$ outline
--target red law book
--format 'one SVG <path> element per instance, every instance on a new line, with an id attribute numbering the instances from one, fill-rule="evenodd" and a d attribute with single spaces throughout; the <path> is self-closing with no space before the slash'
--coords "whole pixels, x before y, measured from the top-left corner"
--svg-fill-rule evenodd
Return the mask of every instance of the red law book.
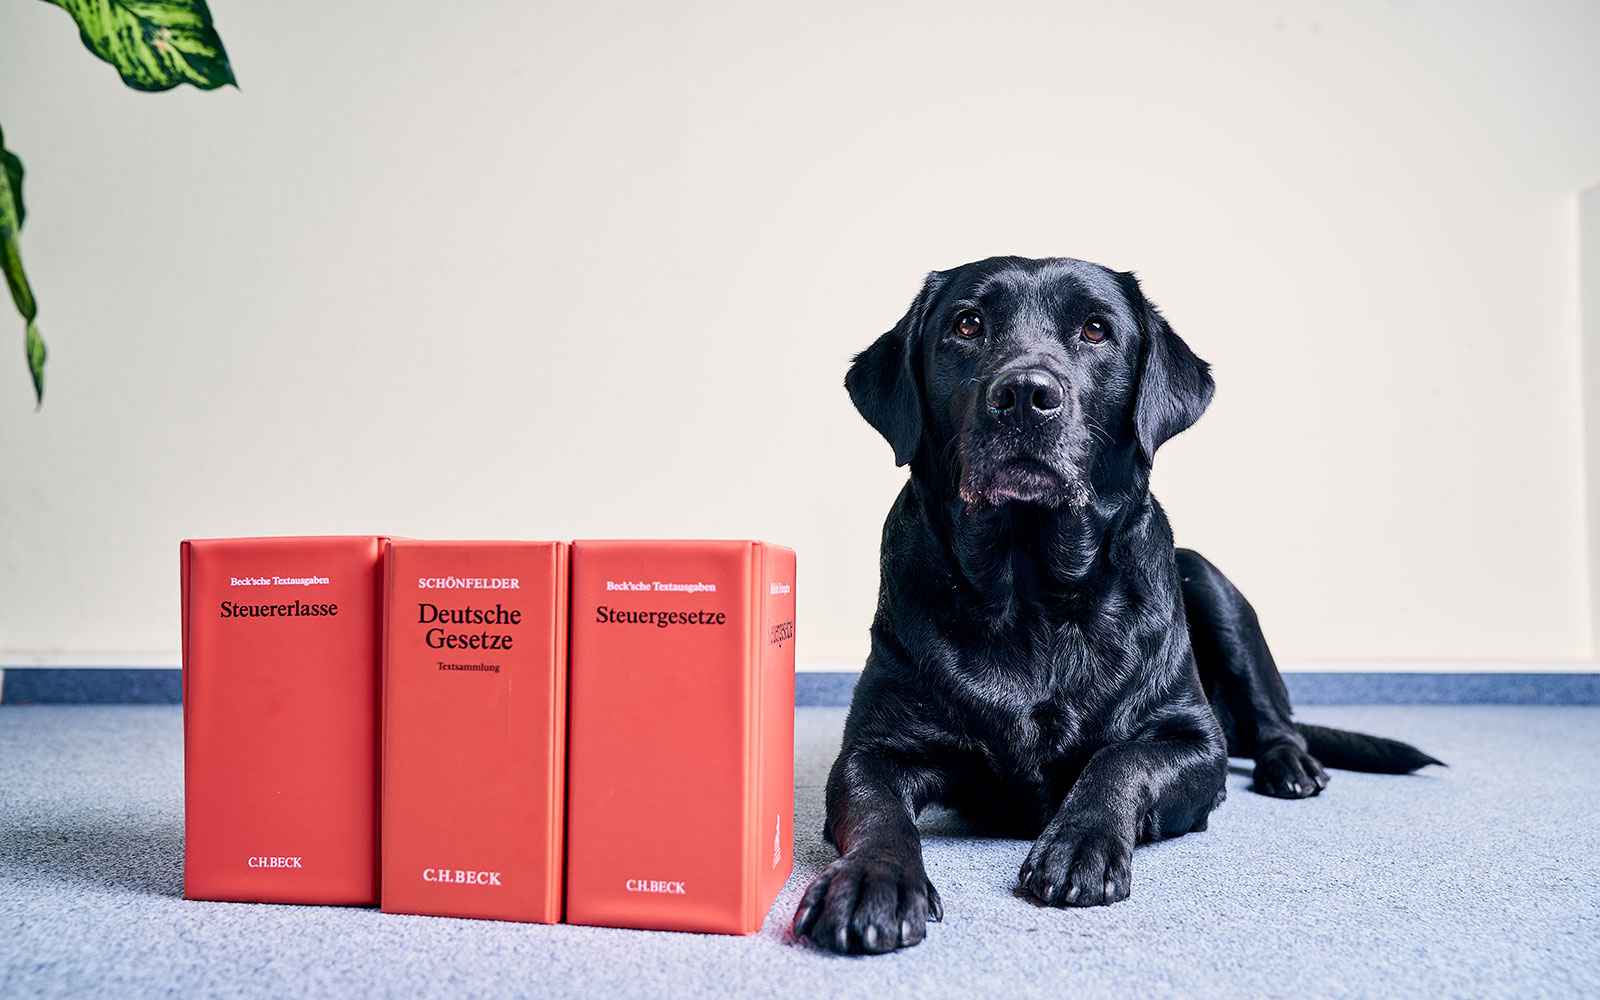
<path id="1" fill-rule="evenodd" d="M 365 536 L 190 540 L 181 544 L 183 695 L 185 754 L 185 896 L 192 899 L 321 904 L 373 905 L 378 901 L 378 747 L 380 551 L 382 538 Z"/>
<path id="2" fill-rule="evenodd" d="M 795 558 L 793 550 L 751 541 L 578 541 L 572 551 L 567 898 L 567 922 L 622 927 L 732 933 L 757 932 L 790 871 L 792 858 L 795 614 Z"/>
<path id="3" fill-rule="evenodd" d="M 389 912 L 555 923 L 561 915 L 566 706 L 567 544 L 547 542 L 456 542 L 394 541 L 387 547 L 384 646 L 382 909 Z"/>

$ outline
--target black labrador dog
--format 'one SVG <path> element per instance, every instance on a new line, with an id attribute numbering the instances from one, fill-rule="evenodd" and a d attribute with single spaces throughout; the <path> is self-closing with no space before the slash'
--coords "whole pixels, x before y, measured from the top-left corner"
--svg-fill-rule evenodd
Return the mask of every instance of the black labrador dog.
<path id="1" fill-rule="evenodd" d="M 1402 774 L 1438 761 L 1405 743 L 1292 722 L 1287 693 L 1250 604 L 1217 569 L 1195 552 L 1175 549 L 1167 517 L 1148 489 L 1152 459 L 1162 443 L 1196 422 L 1214 394 L 1210 372 L 1147 299 L 1133 275 L 1074 259 L 994 258 L 931 274 L 901 321 L 856 358 L 845 381 L 851 400 L 911 473 L 886 521 L 882 537 L 880 592 L 867 662 L 851 703 L 841 751 L 828 780 L 825 836 L 842 854 L 810 884 L 794 916 L 794 933 L 834 952 L 877 953 L 917 944 L 943 912 L 939 894 L 926 877 L 916 817 L 931 802 L 951 807 L 980 829 L 1035 840 L 1018 876 L 1022 891 L 1051 906 L 1102 905 L 1128 898 L 1134 845 L 1203 829 L 1223 797 L 1229 755 L 1255 757 L 1254 788 L 1287 799 L 1317 795 L 1328 783 L 1324 766 Z"/>

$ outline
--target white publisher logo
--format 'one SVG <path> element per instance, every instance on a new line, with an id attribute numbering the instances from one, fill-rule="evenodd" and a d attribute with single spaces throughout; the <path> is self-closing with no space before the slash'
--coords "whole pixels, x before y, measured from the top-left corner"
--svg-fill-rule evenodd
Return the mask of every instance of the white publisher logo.
<path id="1" fill-rule="evenodd" d="M 496 871 L 465 870 L 442 868 L 424 868 L 422 875 L 424 882 L 476 885 L 502 886 L 501 873 Z"/>
<path id="2" fill-rule="evenodd" d="M 636 893 L 673 894 L 682 895 L 686 894 L 685 883 L 681 881 L 670 881 L 635 879 L 628 879 L 625 884 L 626 891 Z"/>
<path id="3" fill-rule="evenodd" d="M 251 856 L 246 863 L 248 867 L 254 869 L 303 869 L 303 858 L 299 856 Z"/>
<path id="4" fill-rule="evenodd" d="M 771 582 L 769 590 L 769 595 L 787 595 L 791 593 L 791 585 L 781 582 Z"/>

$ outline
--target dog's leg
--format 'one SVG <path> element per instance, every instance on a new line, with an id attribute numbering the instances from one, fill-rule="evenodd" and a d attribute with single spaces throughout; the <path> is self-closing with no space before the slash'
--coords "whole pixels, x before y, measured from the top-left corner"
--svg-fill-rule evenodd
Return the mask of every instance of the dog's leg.
<path id="1" fill-rule="evenodd" d="M 1320 762 L 1308 751 L 1306 740 L 1292 720 L 1288 694 L 1253 608 L 1233 584 L 1215 567 L 1196 552 L 1179 549 L 1178 562 L 1192 645 L 1201 677 L 1227 733 L 1230 754 L 1255 758 L 1254 788 L 1275 797 L 1299 798 L 1318 795 L 1330 781 Z"/>
<path id="2" fill-rule="evenodd" d="M 919 944 L 924 938 L 928 920 L 942 920 L 942 905 L 938 893 L 926 877 L 915 815 L 928 800 L 934 786 L 931 774 L 903 766 L 871 750 L 845 748 L 830 773 L 827 792 L 827 835 L 842 856 L 819 873 L 805 892 L 795 914 L 793 932 L 837 953 L 878 953 Z"/>
<path id="3" fill-rule="evenodd" d="M 1203 829 L 1210 811 L 1220 800 L 1226 774 L 1226 755 L 1220 737 L 1122 743 L 1103 748 L 1090 759 L 1051 821 L 1035 842 L 1019 873 L 1019 885 L 1041 902 L 1053 906 L 1102 906 L 1128 898 L 1131 888 L 1131 858 L 1135 844 Z"/>

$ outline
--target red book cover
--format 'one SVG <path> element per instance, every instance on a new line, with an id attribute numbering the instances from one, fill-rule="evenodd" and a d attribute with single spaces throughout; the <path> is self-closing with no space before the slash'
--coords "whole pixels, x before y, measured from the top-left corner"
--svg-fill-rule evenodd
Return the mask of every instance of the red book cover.
<path id="1" fill-rule="evenodd" d="M 185 896 L 192 899 L 321 904 L 372 905 L 378 901 L 378 765 L 380 537 L 193 539 L 180 545 L 185 758 Z"/>
<path id="2" fill-rule="evenodd" d="M 795 567 L 793 551 L 759 542 L 693 541 L 579 541 L 572 550 L 567 915 L 572 924 L 751 934 L 759 929 L 792 865 Z"/>
<path id="3" fill-rule="evenodd" d="M 567 547 L 564 543 L 394 541 L 388 546 L 385 567 L 383 770 L 382 909 L 389 912 L 555 923 L 561 916 L 566 704 Z"/>

